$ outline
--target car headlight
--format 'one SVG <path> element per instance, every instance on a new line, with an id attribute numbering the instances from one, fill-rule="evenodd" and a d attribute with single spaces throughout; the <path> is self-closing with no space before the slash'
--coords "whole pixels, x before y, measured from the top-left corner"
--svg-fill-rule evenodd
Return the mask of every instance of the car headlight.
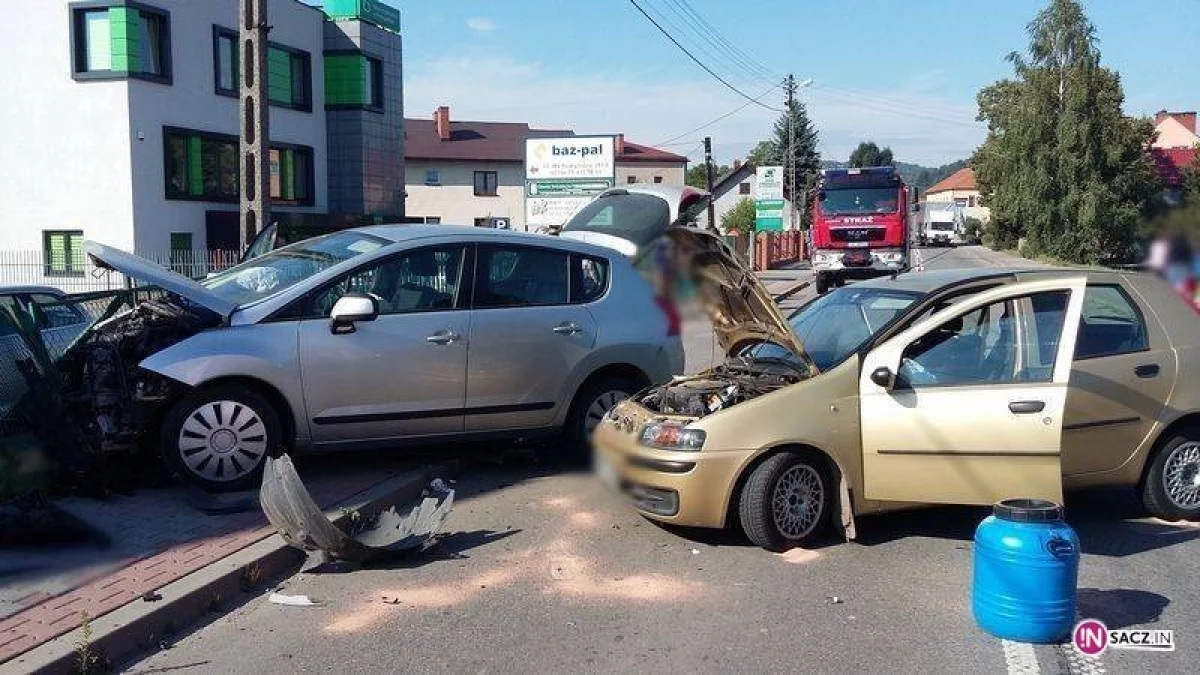
<path id="1" fill-rule="evenodd" d="M 643 445 L 666 450 L 691 451 L 699 451 L 703 446 L 706 435 L 703 430 L 690 428 L 677 422 L 655 422 L 647 425 L 643 428 L 638 441 Z"/>

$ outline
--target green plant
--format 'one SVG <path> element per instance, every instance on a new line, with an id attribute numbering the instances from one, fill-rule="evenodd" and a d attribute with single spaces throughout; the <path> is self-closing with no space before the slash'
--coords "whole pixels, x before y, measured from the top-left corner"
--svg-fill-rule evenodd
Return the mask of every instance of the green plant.
<path id="1" fill-rule="evenodd" d="M 82 675 L 105 672 L 109 669 L 106 660 L 92 645 L 93 633 L 90 618 L 86 612 L 80 612 L 81 622 L 80 626 L 81 636 L 79 640 L 74 643 L 76 660 L 72 672 Z"/>
<path id="2" fill-rule="evenodd" d="M 730 233 L 736 232 L 745 236 L 754 230 L 756 215 L 756 209 L 754 201 L 748 198 L 743 198 L 737 202 L 733 208 L 722 217 L 721 225 L 725 232 Z"/>

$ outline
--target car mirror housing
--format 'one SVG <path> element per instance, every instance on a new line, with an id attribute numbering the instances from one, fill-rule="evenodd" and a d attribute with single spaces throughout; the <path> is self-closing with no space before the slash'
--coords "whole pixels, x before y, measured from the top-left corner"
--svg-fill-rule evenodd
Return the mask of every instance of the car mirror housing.
<path id="1" fill-rule="evenodd" d="M 894 376 L 890 369 L 885 366 L 881 366 L 873 371 L 870 376 L 871 381 L 878 386 L 890 390 L 894 387 Z"/>
<path id="2" fill-rule="evenodd" d="M 360 293 L 348 293 L 338 299 L 331 311 L 330 316 L 331 322 L 330 327 L 333 334 L 353 333 L 357 322 L 373 321 L 378 317 L 379 311 L 378 301 L 374 297 Z"/>

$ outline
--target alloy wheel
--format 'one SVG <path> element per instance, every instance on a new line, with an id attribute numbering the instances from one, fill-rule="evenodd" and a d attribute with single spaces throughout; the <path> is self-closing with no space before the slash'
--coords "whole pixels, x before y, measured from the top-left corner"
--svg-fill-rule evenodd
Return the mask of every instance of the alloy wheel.
<path id="1" fill-rule="evenodd" d="M 777 480 L 772 497 L 772 513 L 775 525 L 781 534 L 788 539 L 800 539 L 811 533 L 820 521 L 825 499 L 824 490 L 821 479 L 815 468 L 805 464 L 799 464 L 787 469 Z"/>
<path id="2" fill-rule="evenodd" d="M 194 474 L 210 481 L 223 482 L 233 481 L 253 471 L 263 460 L 267 447 L 267 432 L 262 420 L 252 408 L 236 401 L 220 400 L 206 403 L 195 409 L 187 418 L 180 430 L 177 447 L 184 464 Z"/>
<path id="3" fill-rule="evenodd" d="M 1162 474 L 1163 486 L 1167 496 L 1175 506 L 1185 509 L 1195 509 L 1200 506 L 1200 442 L 1188 442 L 1180 445 L 1173 450 L 1164 465 Z"/>
<path id="4" fill-rule="evenodd" d="M 584 427 L 585 432 L 590 436 L 605 416 L 620 402 L 629 398 L 629 394 L 625 391 L 615 390 L 610 390 L 601 393 L 594 399 L 585 412 Z"/>

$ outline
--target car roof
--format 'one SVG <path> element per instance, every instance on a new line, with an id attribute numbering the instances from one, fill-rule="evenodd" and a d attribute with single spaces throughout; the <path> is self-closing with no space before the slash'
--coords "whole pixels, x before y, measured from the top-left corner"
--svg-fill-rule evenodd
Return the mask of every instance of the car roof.
<path id="1" fill-rule="evenodd" d="M 875 288 L 908 291 L 926 294 L 942 289 L 978 280 L 1007 278 L 1012 281 L 1025 281 L 1075 275 L 1082 273 L 1087 274 L 1090 281 L 1105 277 L 1114 282 L 1126 273 L 1101 268 L 1057 267 L 977 267 L 967 268 L 911 272 L 891 277 L 880 277 L 857 283 L 855 287 Z"/>
<path id="2" fill-rule="evenodd" d="M 53 287 L 41 285 L 0 285 L 0 295 L 10 295 L 36 293 L 44 293 L 60 297 L 66 295 L 63 291 Z"/>
<path id="3" fill-rule="evenodd" d="M 379 237 L 398 244 L 407 243 L 426 238 L 459 236 L 477 241 L 490 241 L 548 247 L 608 258 L 618 256 L 616 252 L 607 248 L 550 235 L 521 231 L 448 224 L 384 224 L 354 228 L 342 231 L 355 231 Z"/>

